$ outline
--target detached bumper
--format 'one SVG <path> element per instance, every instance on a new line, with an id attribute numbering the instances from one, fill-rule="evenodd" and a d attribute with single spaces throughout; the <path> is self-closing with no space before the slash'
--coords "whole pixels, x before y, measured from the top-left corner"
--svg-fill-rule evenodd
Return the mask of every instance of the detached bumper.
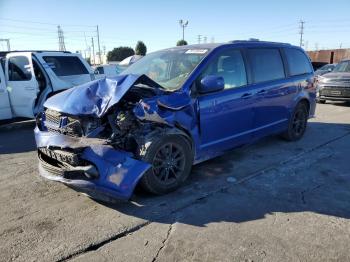
<path id="1" fill-rule="evenodd" d="M 40 175 L 50 180 L 61 182 L 91 196 L 91 197 L 105 200 L 107 198 L 129 199 L 131 196 L 135 187 L 142 176 L 151 166 L 145 162 L 133 159 L 130 153 L 116 150 L 112 146 L 89 143 L 89 138 L 82 139 L 51 132 L 41 131 L 36 127 L 34 132 L 37 146 L 39 148 L 60 148 L 60 150 L 76 148 L 81 148 L 79 155 L 79 159 L 87 165 L 83 166 L 71 166 L 72 157 L 67 156 L 63 156 L 54 152 L 48 155 L 43 155 L 42 151 L 38 150 L 39 160 L 39 171 Z M 93 167 L 97 172 L 96 176 L 85 176 L 86 166 Z M 54 163 L 62 163 L 67 167 L 62 167 Z M 70 174 L 68 177 L 64 174 Z"/>

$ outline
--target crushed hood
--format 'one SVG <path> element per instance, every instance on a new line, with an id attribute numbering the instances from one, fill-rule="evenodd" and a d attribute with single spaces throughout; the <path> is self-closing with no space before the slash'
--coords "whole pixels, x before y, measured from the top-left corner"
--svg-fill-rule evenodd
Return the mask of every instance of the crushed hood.
<path id="1" fill-rule="evenodd" d="M 97 117 L 103 116 L 108 110 L 110 108 L 119 102 L 120 100 L 133 85 L 138 84 L 145 84 L 154 87 L 161 87 L 156 83 L 145 75 L 128 74 L 130 75 L 122 75 L 112 78 L 105 78 L 89 82 L 64 91 L 50 98 L 44 103 L 44 107 L 63 113 L 74 115 L 87 115 Z"/>

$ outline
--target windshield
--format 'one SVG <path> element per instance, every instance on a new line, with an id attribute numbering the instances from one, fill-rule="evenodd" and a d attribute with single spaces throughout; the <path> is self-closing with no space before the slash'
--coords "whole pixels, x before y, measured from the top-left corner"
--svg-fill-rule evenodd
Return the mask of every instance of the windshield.
<path id="1" fill-rule="evenodd" d="M 333 72 L 350 72 L 350 61 L 343 61 L 345 62 L 341 62 L 338 64 L 337 65 L 334 69 Z"/>
<path id="2" fill-rule="evenodd" d="M 326 64 L 328 65 L 323 66 L 317 70 L 326 70 L 333 69 L 335 66 L 331 64 Z"/>
<path id="3" fill-rule="evenodd" d="M 207 54 L 209 49 L 171 49 L 169 50 L 159 51 L 150 54 L 144 57 L 137 62 L 133 64 L 124 71 L 123 74 L 144 74 L 169 91 L 173 91 L 179 89 L 194 69 Z"/>

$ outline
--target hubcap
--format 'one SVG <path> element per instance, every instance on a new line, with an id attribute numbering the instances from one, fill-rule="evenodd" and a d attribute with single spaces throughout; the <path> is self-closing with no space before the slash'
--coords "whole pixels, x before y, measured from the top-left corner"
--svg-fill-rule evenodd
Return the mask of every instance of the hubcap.
<path id="1" fill-rule="evenodd" d="M 177 145 L 173 143 L 167 143 L 160 147 L 154 157 L 152 165 L 152 169 L 153 173 L 161 183 L 168 184 L 173 182 L 179 178 L 181 174 L 184 170 L 185 164 L 185 158 L 183 149 Z"/>

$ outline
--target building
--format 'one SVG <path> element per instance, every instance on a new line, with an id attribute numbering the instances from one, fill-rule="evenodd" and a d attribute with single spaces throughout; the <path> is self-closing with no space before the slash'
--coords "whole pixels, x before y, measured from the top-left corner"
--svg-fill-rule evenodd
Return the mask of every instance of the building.
<path id="1" fill-rule="evenodd" d="M 307 52 L 312 62 L 316 62 L 333 63 L 337 63 L 345 59 L 350 59 L 350 49 L 330 49 L 332 50 L 327 50 L 309 51 Z"/>

